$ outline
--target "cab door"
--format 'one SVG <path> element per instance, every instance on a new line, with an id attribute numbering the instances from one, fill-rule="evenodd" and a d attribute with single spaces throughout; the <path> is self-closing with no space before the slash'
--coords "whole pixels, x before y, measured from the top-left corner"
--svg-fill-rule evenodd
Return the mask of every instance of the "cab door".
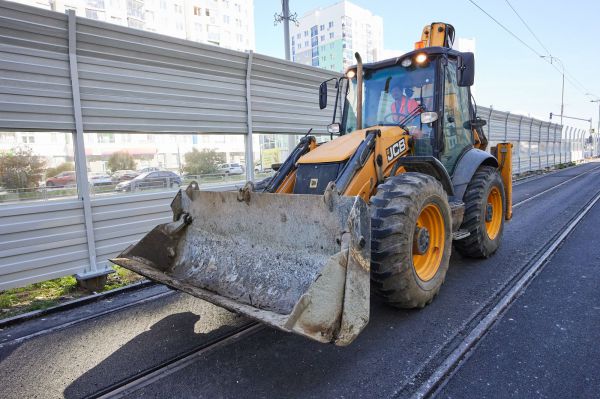
<path id="1" fill-rule="evenodd" d="M 452 175 L 456 166 L 457 162 L 465 150 L 473 146 L 473 134 L 469 124 L 471 117 L 469 87 L 458 87 L 457 76 L 457 64 L 455 59 L 449 59 L 447 63 L 443 68 L 444 79 L 443 108 L 443 117 L 441 123 L 443 147 L 440 153 L 440 160 L 445 167 L 450 175 Z"/>

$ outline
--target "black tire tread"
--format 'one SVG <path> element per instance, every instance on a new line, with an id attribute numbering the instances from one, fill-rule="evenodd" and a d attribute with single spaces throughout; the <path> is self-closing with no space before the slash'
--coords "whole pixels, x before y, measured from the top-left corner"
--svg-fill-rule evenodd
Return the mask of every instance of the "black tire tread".
<path id="1" fill-rule="evenodd" d="M 418 204 L 433 196 L 440 198 L 449 221 L 450 210 L 446 193 L 440 183 L 433 177 L 420 173 L 407 172 L 387 179 L 384 183 L 380 184 L 376 195 L 371 198 L 371 225 L 372 229 L 371 246 L 371 273 L 372 287 L 375 293 L 383 298 L 390 305 L 402 308 L 420 308 L 430 303 L 438 292 L 445 277 L 451 248 L 450 231 L 447 232 L 445 253 L 440 270 L 433 279 L 439 280 L 433 288 L 426 290 L 415 283 L 416 276 L 412 265 L 412 239 L 414 231 L 414 224 L 419 213 Z"/>
<path id="2" fill-rule="evenodd" d="M 469 231 L 470 235 L 463 239 L 454 241 L 454 247 L 463 256 L 474 258 L 486 258 L 492 255 L 497 249 L 497 245 L 491 246 L 487 237 L 484 225 L 482 208 L 487 200 L 488 189 L 490 185 L 498 182 L 504 199 L 504 186 L 496 168 L 491 166 L 480 166 L 474 175 L 471 181 L 468 185 L 464 196 L 465 210 L 463 221 L 460 229 Z M 499 234 L 495 241 L 500 241 L 503 229 L 503 225 Z M 505 210 L 503 205 L 503 216 Z"/>

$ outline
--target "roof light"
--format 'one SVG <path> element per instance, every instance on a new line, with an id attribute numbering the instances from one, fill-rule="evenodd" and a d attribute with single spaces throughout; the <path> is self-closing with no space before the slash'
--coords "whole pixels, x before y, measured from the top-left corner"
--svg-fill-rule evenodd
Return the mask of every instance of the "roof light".
<path id="1" fill-rule="evenodd" d="M 406 68 L 411 66 L 412 65 L 412 61 L 411 58 L 407 57 L 401 61 L 401 66 Z"/>
<path id="2" fill-rule="evenodd" d="M 353 79 L 355 77 L 356 73 L 356 71 L 352 69 L 351 69 L 347 71 L 346 76 L 349 79 Z"/>
<path id="3" fill-rule="evenodd" d="M 427 59 L 427 55 L 424 53 L 419 53 L 415 58 L 416 63 L 420 64 L 424 63 Z"/>

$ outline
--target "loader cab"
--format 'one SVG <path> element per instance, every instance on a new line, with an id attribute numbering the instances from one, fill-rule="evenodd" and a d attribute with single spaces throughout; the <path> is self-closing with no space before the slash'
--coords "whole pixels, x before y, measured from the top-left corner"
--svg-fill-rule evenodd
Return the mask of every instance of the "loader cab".
<path id="1" fill-rule="evenodd" d="M 439 47 L 431 47 L 414 51 L 399 58 L 363 65 L 363 100 L 362 109 L 363 121 L 362 126 L 357 126 L 356 70 L 351 67 L 338 84 L 338 95 L 345 100 L 339 102 L 337 115 L 341 115 L 338 121 L 334 120 L 333 131 L 339 130 L 340 136 L 362 128 L 385 125 L 400 125 L 413 137 L 412 156 L 433 156 L 441 161 L 451 176 L 458 161 L 463 153 L 473 147 L 474 141 L 472 122 L 475 118 L 474 109 L 471 103 L 470 86 L 473 82 L 473 57 L 471 53 L 461 53 L 451 49 Z"/>

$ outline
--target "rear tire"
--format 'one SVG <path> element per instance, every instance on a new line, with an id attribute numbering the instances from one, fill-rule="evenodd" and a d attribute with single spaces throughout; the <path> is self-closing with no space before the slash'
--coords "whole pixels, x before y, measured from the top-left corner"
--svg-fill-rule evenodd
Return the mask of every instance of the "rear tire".
<path id="1" fill-rule="evenodd" d="M 372 285 L 375 292 L 391 305 L 400 308 L 421 308 L 431 302 L 443 283 L 448 268 L 451 251 L 451 213 L 446 193 L 440 183 L 433 177 L 419 173 L 407 172 L 387 179 L 384 183 L 379 186 L 377 194 L 371 198 L 372 237 L 371 246 L 372 251 L 371 270 Z"/>
<path id="2" fill-rule="evenodd" d="M 465 208 L 464 218 L 460 229 L 468 231 L 470 235 L 463 239 L 454 241 L 455 249 L 463 256 L 475 258 L 488 258 L 498 249 L 502 238 L 505 212 L 505 194 L 502 180 L 495 167 L 488 166 L 480 166 L 468 185 L 464 196 Z"/>

